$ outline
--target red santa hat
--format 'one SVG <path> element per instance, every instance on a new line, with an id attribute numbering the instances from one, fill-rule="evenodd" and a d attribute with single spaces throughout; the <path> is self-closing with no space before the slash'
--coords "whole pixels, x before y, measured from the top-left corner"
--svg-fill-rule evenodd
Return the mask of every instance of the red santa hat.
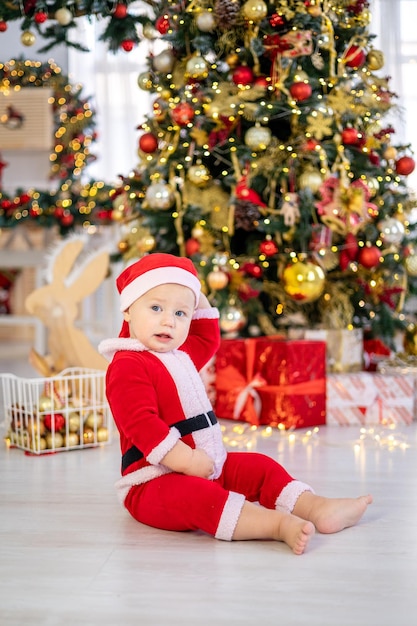
<path id="1" fill-rule="evenodd" d="M 125 312 L 133 302 L 148 291 L 155 287 L 165 284 L 178 284 L 190 288 L 194 294 L 197 307 L 200 296 L 200 291 L 201 287 L 197 272 L 193 264 L 190 259 L 182 257 L 177 257 L 173 255 L 164 253 L 154 253 L 146 256 L 128 267 L 121 273 L 116 282 L 118 290 L 120 294 L 120 311 Z"/>

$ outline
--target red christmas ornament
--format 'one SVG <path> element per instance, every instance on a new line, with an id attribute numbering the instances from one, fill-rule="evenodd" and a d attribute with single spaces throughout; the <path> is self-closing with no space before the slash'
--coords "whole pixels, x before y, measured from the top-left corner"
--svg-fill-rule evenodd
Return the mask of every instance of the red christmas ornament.
<path id="1" fill-rule="evenodd" d="M 274 255 L 278 252 L 278 248 L 276 244 L 273 240 L 268 240 L 268 239 L 260 243 L 259 250 L 260 253 L 268 257 Z"/>
<path id="2" fill-rule="evenodd" d="M 368 269 L 375 267 L 379 264 L 380 260 L 380 255 L 381 257 L 380 250 L 375 246 L 366 246 L 361 248 L 358 254 L 358 262 L 364 267 Z"/>
<path id="3" fill-rule="evenodd" d="M 366 55 L 364 51 L 358 46 L 352 45 L 347 49 L 345 57 L 345 64 L 349 67 L 356 69 L 358 69 L 363 66 L 366 60 Z"/>
<path id="4" fill-rule="evenodd" d="M 348 127 L 343 130 L 341 136 L 343 145 L 358 145 L 362 138 L 362 134 L 358 130 L 354 128 Z"/>
<path id="5" fill-rule="evenodd" d="M 142 135 L 139 140 L 139 147 L 144 153 L 150 154 L 156 151 L 158 147 L 158 141 L 154 134 L 149 132 Z"/>
<path id="6" fill-rule="evenodd" d="M 186 102 L 182 102 L 172 109 L 171 116 L 174 122 L 180 126 L 185 126 L 191 122 L 195 116 L 195 112 L 193 108 L 190 104 Z"/>
<path id="7" fill-rule="evenodd" d="M 304 147 L 304 150 L 309 151 L 313 151 L 319 146 L 319 142 L 316 140 L 312 138 L 309 138 L 305 143 L 303 147 Z"/>
<path id="8" fill-rule="evenodd" d="M 255 263 L 247 262 L 241 268 L 243 272 L 249 276 L 250 276 L 257 279 L 261 278 L 263 272 L 261 267 Z"/>
<path id="9" fill-rule="evenodd" d="M 270 25 L 275 28 L 283 26 L 285 23 L 285 19 L 280 15 L 276 13 L 273 13 L 269 19 L 269 21 Z"/>
<path id="10" fill-rule="evenodd" d="M 270 79 L 265 76 L 260 76 L 256 77 L 253 84 L 256 86 L 267 88 L 271 83 Z"/>
<path id="11" fill-rule="evenodd" d="M 163 16 L 158 17 L 155 23 L 156 30 L 162 35 L 166 34 L 170 28 L 170 24 L 169 20 L 167 16 L 163 15 Z"/>
<path id="12" fill-rule="evenodd" d="M 0 23 L 0 32 L 4 32 L 6 31 L 8 27 L 7 22 L 6 22 L 3 20 L 1 20 Z"/>
<path id="13" fill-rule="evenodd" d="M 54 414 L 48 414 L 44 416 L 44 423 L 46 428 L 51 431 L 53 430 L 58 431 L 62 430 L 65 426 L 65 419 L 63 415 L 59 413 Z"/>
<path id="14" fill-rule="evenodd" d="M 185 243 L 185 251 L 187 256 L 190 257 L 199 252 L 200 248 L 200 243 L 197 239 L 193 238 L 189 238 Z"/>
<path id="15" fill-rule="evenodd" d="M 369 153 L 369 160 L 371 163 L 372 164 L 378 167 L 380 164 L 380 158 L 378 154 L 378 153 L 371 151 Z"/>
<path id="16" fill-rule="evenodd" d="M 122 41 L 121 46 L 126 52 L 131 52 L 134 46 L 134 41 L 129 39 Z"/>
<path id="17" fill-rule="evenodd" d="M 74 220 L 74 216 L 70 213 L 68 212 L 67 214 L 65 211 L 60 221 L 62 226 L 67 227 L 71 226 L 73 224 Z"/>
<path id="18" fill-rule="evenodd" d="M 19 204 L 22 205 L 28 203 L 31 199 L 31 197 L 27 194 L 22 194 L 19 198 Z"/>
<path id="19" fill-rule="evenodd" d="M 254 79 L 254 75 L 252 69 L 247 66 L 238 66 L 234 71 L 232 75 L 233 84 L 246 86 L 252 83 Z"/>
<path id="20" fill-rule="evenodd" d="M 117 19 L 122 19 L 126 18 L 128 12 L 127 7 L 126 5 L 122 3 L 117 3 L 113 12 L 113 16 Z"/>
<path id="21" fill-rule="evenodd" d="M 291 85 L 289 90 L 292 97 L 297 101 L 303 101 L 308 99 L 312 94 L 312 89 L 309 83 L 302 82 L 296 82 Z"/>
<path id="22" fill-rule="evenodd" d="M 43 11 L 39 11 L 34 14 L 34 21 L 39 24 L 41 24 L 45 22 L 48 18 L 48 14 L 47 13 Z"/>
<path id="23" fill-rule="evenodd" d="M 395 165 L 396 173 L 400 175 L 408 176 L 414 171 L 415 167 L 415 163 L 414 159 L 408 156 L 403 156 L 397 161 Z"/>

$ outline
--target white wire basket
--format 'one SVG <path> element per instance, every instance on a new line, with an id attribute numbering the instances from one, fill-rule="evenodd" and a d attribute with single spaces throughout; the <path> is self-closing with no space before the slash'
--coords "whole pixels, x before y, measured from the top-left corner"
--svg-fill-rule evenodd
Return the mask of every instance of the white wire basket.
<path id="1" fill-rule="evenodd" d="M 0 374 L 3 406 L 3 413 L 6 429 L 6 444 L 23 450 L 28 454 L 38 455 L 56 452 L 101 446 L 109 443 L 111 439 L 112 416 L 105 395 L 105 371 L 82 368 L 68 368 L 55 377 L 24 379 L 8 373 Z"/>

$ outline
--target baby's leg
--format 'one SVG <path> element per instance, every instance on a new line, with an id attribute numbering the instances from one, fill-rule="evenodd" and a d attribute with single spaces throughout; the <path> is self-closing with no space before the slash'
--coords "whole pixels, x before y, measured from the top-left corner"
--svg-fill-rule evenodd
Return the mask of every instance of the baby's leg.
<path id="1" fill-rule="evenodd" d="M 373 500 L 371 495 L 366 495 L 355 498 L 328 498 L 317 495 L 311 492 L 305 491 L 299 497 L 293 509 L 293 514 L 312 522 L 317 530 L 322 533 L 334 533 L 356 524 L 361 518 L 365 512 L 368 506 Z"/>
<path id="2" fill-rule="evenodd" d="M 311 522 L 300 518 L 294 515 L 273 510 L 245 501 L 232 537 L 233 540 L 268 539 L 285 542 L 293 551 L 297 555 L 302 554 L 305 550 L 308 543 L 315 531 L 314 526 Z"/>

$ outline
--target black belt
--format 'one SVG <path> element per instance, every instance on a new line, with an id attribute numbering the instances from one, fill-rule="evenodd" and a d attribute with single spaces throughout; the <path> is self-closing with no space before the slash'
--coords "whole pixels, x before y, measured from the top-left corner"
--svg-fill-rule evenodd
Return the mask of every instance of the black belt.
<path id="1" fill-rule="evenodd" d="M 213 411 L 210 411 L 205 414 L 200 414 L 194 417 L 174 423 L 171 427 L 175 427 L 180 432 L 181 437 L 217 424 L 217 419 Z M 144 455 L 136 446 L 132 446 L 122 457 L 122 473 L 132 464 L 142 459 Z"/>

